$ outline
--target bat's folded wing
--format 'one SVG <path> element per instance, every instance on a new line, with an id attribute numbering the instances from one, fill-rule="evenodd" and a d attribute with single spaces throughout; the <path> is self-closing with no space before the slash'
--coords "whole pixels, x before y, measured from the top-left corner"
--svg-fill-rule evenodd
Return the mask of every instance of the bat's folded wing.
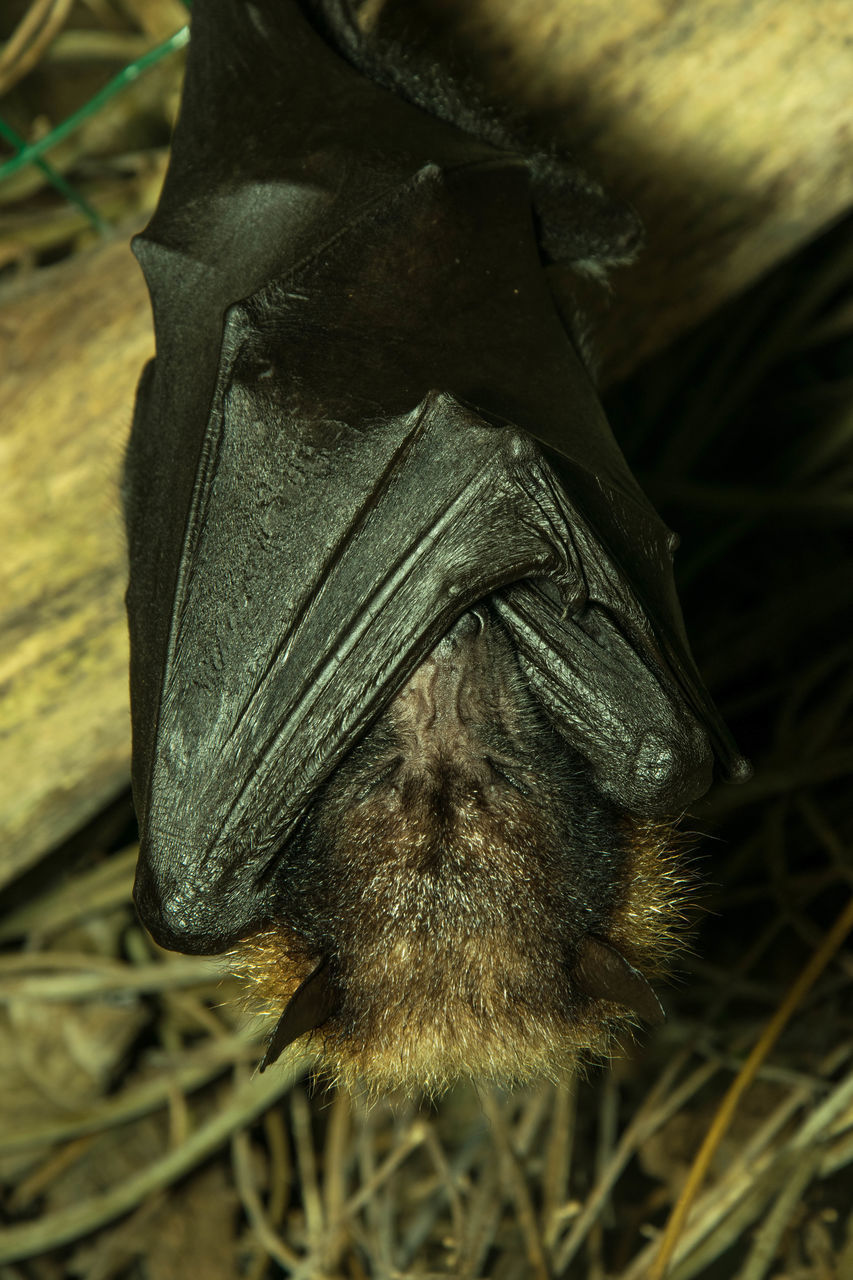
<path id="1" fill-rule="evenodd" d="M 182 561 L 143 818 L 139 905 L 156 935 L 209 949 L 240 933 L 262 907 L 260 880 L 322 783 L 427 652 L 471 604 L 510 582 L 532 575 L 567 583 L 573 571 L 558 540 L 562 517 L 538 450 L 524 433 L 487 424 L 447 396 L 433 396 L 398 420 L 352 425 L 332 420 L 296 419 L 264 407 L 263 380 L 250 387 L 233 382 L 213 416 L 217 425 L 195 492 Z"/>
<path id="2" fill-rule="evenodd" d="M 293 4 L 211 0 L 196 6 L 183 106 L 161 204 L 136 248 L 152 293 L 158 353 L 140 385 L 127 462 L 134 792 L 142 833 L 136 896 L 143 919 L 161 942 L 183 950 L 220 951 L 268 919 L 275 899 L 277 857 L 324 782 L 437 641 L 477 601 L 491 597 L 532 690 L 569 746 L 587 760 L 599 791 L 631 813 L 672 814 L 706 789 L 715 755 L 725 776 L 737 775 L 741 763 L 692 664 L 675 596 L 668 533 L 637 486 L 607 425 L 591 381 L 557 316 L 542 270 L 524 163 L 434 119 L 362 78 L 324 45 Z"/>
<path id="3" fill-rule="evenodd" d="M 713 761 L 709 741 L 668 671 L 656 663 L 652 629 L 645 645 L 635 637 L 643 611 L 528 433 L 487 421 L 446 394 L 432 393 L 415 410 L 392 421 L 293 420 L 264 406 L 263 375 L 248 385 L 233 380 L 214 411 L 216 427 L 196 489 L 185 545 L 151 767 L 137 896 L 144 918 L 158 938 L 186 949 L 217 950 L 262 922 L 275 888 L 275 859 L 324 781 L 428 651 L 475 602 L 490 596 L 516 645 L 531 687 L 570 746 L 588 760 L 599 789 L 630 811 L 653 814 L 686 803 L 707 788 Z"/>

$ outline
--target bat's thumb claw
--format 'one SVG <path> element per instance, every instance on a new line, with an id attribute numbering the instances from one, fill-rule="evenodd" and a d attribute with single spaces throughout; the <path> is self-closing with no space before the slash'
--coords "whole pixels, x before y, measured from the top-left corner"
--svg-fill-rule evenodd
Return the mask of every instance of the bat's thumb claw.
<path id="1" fill-rule="evenodd" d="M 597 938 L 588 936 L 582 945 L 577 963 L 572 975 L 576 988 L 585 994 L 628 1007 L 650 1024 L 658 1025 L 665 1021 L 665 1012 L 647 979 L 613 947 Z"/>
<path id="2" fill-rule="evenodd" d="M 259 1067 L 260 1073 L 274 1063 L 285 1049 L 298 1038 L 321 1027 L 333 1016 L 339 1001 L 330 979 L 328 968 L 328 959 L 324 958 L 311 974 L 299 986 L 285 1008 L 276 1026 Z"/>

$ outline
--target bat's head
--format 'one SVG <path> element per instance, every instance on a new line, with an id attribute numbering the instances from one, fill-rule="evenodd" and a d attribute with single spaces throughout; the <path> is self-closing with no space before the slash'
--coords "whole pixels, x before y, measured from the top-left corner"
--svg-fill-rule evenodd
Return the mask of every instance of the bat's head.
<path id="1" fill-rule="evenodd" d="M 684 901 L 684 878 L 672 856 L 672 832 L 666 824 L 632 820 L 596 789 L 588 764 L 555 732 L 521 674 L 516 652 L 494 609 L 486 602 L 466 613 L 420 666 L 325 786 L 279 864 L 279 919 L 238 949 L 234 958 L 273 1007 L 286 1007 L 266 1057 L 269 1062 L 292 1040 L 310 1030 L 323 1067 L 349 1083 L 361 1077 L 373 1085 L 438 1088 L 462 1074 L 516 1080 L 562 1071 L 579 1058 L 602 1052 L 619 1021 L 663 1017 L 647 977 L 658 972 L 674 939 Z"/>

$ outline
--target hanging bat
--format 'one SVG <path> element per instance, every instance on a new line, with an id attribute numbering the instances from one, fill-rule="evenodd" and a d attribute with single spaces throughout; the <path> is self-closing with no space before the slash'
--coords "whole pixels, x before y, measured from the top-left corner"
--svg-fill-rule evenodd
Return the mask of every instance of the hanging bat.
<path id="1" fill-rule="evenodd" d="M 263 1064 L 309 1032 L 321 1062 L 341 1079 L 434 1088 L 464 1073 L 514 1080 L 557 1071 L 605 1043 L 619 1020 L 662 1016 L 649 979 L 661 969 L 680 902 L 680 868 L 670 849 L 672 824 L 718 773 L 733 780 L 747 772 L 700 680 L 689 652 L 672 578 L 673 539 L 638 486 L 606 422 L 585 359 L 580 323 L 553 299 L 545 266 L 560 260 L 588 277 L 629 255 L 637 223 L 565 160 L 520 149 L 506 130 L 363 34 L 346 3 L 196 0 L 183 100 L 161 203 L 135 247 L 152 296 L 157 357 L 142 373 L 126 465 L 134 796 L 142 834 L 135 895 L 141 918 L 160 944 L 183 952 L 228 953 L 280 1017 Z"/>

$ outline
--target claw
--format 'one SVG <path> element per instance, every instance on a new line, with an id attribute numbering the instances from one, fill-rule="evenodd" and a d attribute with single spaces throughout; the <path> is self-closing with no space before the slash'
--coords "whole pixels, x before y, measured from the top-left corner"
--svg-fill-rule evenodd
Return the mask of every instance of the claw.
<path id="1" fill-rule="evenodd" d="M 659 1025 L 666 1020 L 664 1011 L 648 980 L 613 947 L 597 938 L 590 936 L 582 944 L 578 960 L 572 976 L 577 989 L 589 996 L 608 1000 L 628 1007 L 652 1025 Z"/>
<path id="2" fill-rule="evenodd" d="M 300 985 L 286 1006 L 274 1030 L 259 1068 L 260 1073 L 277 1060 L 283 1051 L 298 1038 L 321 1027 L 333 1016 L 338 1003 L 338 997 L 331 984 L 328 972 L 328 958 L 324 958 L 314 970 Z"/>

